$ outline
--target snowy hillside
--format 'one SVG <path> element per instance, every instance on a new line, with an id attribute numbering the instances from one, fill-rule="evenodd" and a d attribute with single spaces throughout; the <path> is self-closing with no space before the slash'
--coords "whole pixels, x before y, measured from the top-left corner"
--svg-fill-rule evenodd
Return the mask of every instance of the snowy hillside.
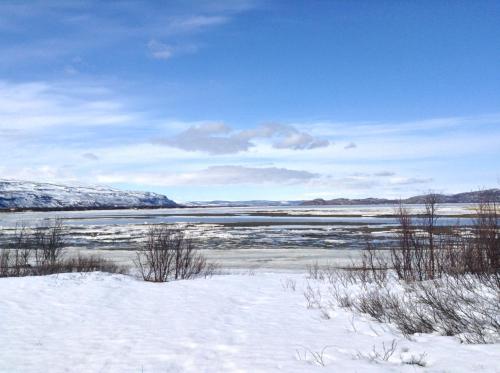
<path id="1" fill-rule="evenodd" d="M 140 281 L 128 276 L 97 273 L 86 275 L 74 273 L 49 276 L 0 279 L 0 338 L 3 342 L 0 351 L 0 372 L 145 372 L 387 372 L 498 372 L 500 355 L 499 344 L 471 345 L 460 343 L 457 338 L 427 334 L 419 334 L 406 339 L 393 325 L 383 324 L 340 308 L 333 308 L 326 318 L 318 309 L 308 309 L 304 293 L 308 285 L 302 274 L 281 274 L 229 275 L 159 284 Z M 376 353 L 383 354 L 391 345 L 395 346 L 393 353 L 385 359 L 376 357 Z"/>
<path id="2" fill-rule="evenodd" d="M 67 209 L 116 208 L 149 207 L 175 207 L 177 204 L 163 195 L 146 192 L 133 192 L 123 191 L 101 186 L 71 186 L 48 183 L 43 183 L 23 181 L 5 180 L 0 179 L 0 209 Z"/>

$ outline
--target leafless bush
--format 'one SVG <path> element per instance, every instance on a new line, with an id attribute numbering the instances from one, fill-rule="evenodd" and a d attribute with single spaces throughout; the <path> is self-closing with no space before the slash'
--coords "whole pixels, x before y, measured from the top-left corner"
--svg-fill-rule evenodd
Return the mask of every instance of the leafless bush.
<path id="1" fill-rule="evenodd" d="M 466 264 L 466 271 L 470 273 L 481 274 L 495 274 L 497 281 L 500 281 L 500 246 L 499 207 L 497 202 L 488 193 L 484 192 L 476 210 L 476 217 L 473 227 L 473 234 L 471 254 Z"/>
<path id="2" fill-rule="evenodd" d="M 128 272 L 126 267 L 120 266 L 112 261 L 96 255 L 86 256 L 78 255 L 77 257 L 71 258 L 66 259 L 59 262 L 58 269 L 58 273 L 65 272 L 79 272 L 83 273 L 90 272 L 95 272 L 97 271 L 102 272 L 124 274 Z"/>
<path id="3" fill-rule="evenodd" d="M 342 286 L 338 286 L 338 285 L 333 283 L 329 288 L 330 295 L 331 295 L 336 302 L 337 305 L 344 308 L 352 308 L 353 304 L 353 300 L 350 294 L 347 289 L 346 285 Z"/>
<path id="4" fill-rule="evenodd" d="M 427 355 L 425 352 L 418 355 L 412 355 L 408 358 L 407 359 L 401 358 L 403 364 L 408 365 L 414 365 L 418 366 L 423 367 L 427 366 L 427 361 L 426 363 L 425 359 Z"/>
<path id="5" fill-rule="evenodd" d="M 353 266 L 351 270 L 351 274 L 357 274 L 357 277 L 361 279 L 363 283 L 369 283 L 374 282 L 381 285 L 387 281 L 388 271 L 388 263 L 386 259 L 382 254 L 380 249 L 376 248 L 369 235 L 365 235 L 365 248 L 362 253 L 361 266 Z"/>
<path id="6" fill-rule="evenodd" d="M 201 275 L 205 278 L 209 278 L 222 273 L 221 269 L 219 264 L 213 262 L 209 262 L 207 261 L 204 269 L 203 270 Z"/>
<path id="7" fill-rule="evenodd" d="M 388 318 L 387 309 L 394 305 L 394 301 L 389 292 L 382 293 L 384 289 L 376 287 L 376 288 L 360 293 L 351 304 L 351 308 L 359 312 L 368 314 L 375 319 L 380 322 L 389 321 Z"/>
<path id="8" fill-rule="evenodd" d="M 303 361 L 307 361 L 318 365 L 323 367 L 326 366 L 325 352 L 330 346 L 325 346 L 319 351 L 314 351 L 310 349 L 303 347 L 302 350 L 298 349 L 296 351 L 297 360 Z M 312 359 L 309 359 L 308 355 L 310 355 Z"/>
<path id="9" fill-rule="evenodd" d="M 11 252 L 9 249 L 2 248 L 4 249 L 0 249 L 0 277 L 9 277 L 10 273 L 10 264 L 11 260 L 10 256 Z"/>
<path id="10" fill-rule="evenodd" d="M 447 274 L 469 274 L 493 276 L 497 279 L 500 288 L 500 237 L 498 205 L 489 193 L 484 192 L 476 209 L 476 215 L 470 232 L 464 232 L 464 227 L 459 226 L 446 229 L 437 230 L 437 197 L 431 193 L 426 199 L 425 212 L 420 218 L 420 223 L 415 223 L 410 211 L 400 204 L 397 210 L 399 224 L 398 231 L 398 243 L 391 248 L 391 263 L 399 278 L 408 281 L 419 281 L 435 279 Z"/>
<path id="11" fill-rule="evenodd" d="M 198 253 L 195 249 L 192 240 L 186 238 L 183 231 L 172 229 L 166 226 L 152 226 L 148 232 L 145 242 L 137 253 L 135 264 L 140 274 L 145 281 L 160 282 L 164 282 L 181 279 L 190 279 L 196 277 L 208 275 L 215 271 L 215 265 L 207 263 L 205 257 Z"/>
<path id="12" fill-rule="evenodd" d="M 320 309 L 322 306 L 322 296 L 321 292 L 319 288 L 313 289 L 309 283 L 308 284 L 304 293 L 303 293 L 307 303 L 307 308 L 316 308 Z"/>
<path id="13" fill-rule="evenodd" d="M 296 291 L 296 284 L 297 286 L 296 280 L 294 280 L 289 278 L 284 281 L 285 282 L 281 281 L 281 283 L 283 290 L 288 291 Z"/>
<path id="14" fill-rule="evenodd" d="M 437 333 L 442 335 L 455 336 L 465 343 L 492 343 L 500 340 L 500 244 L 498 220 L 498 203 L 485 194 L 478 205 L 472 226 L 441 227 L 437 225 L 437 197 L 431 194 L 427 197 L 424 214 L 415 216 L 401 203 L 397 210 L 399 225 L 396 245 L 390 246 L 390 264 L 386 261 L 383 250 L 367 238 L 361 262 L 344 271 L 330 267 L 320 267 L 317 263 L 308 268 L 308 279 L 329 282 L 329 299 L 325 299 L 320 291 L 309 285 L 304 294 L 309 308 L 318 308 L 325 314 L 324 306 L 332 304 L 365 314 L 380 322 L 392 323 L 407 337 L 417 333 Z M 421 359 L 413 362 L 417 365 L 425 363 Z"/>
<path id="15" fill-rule="evenodd" d="M 34 257 L 34 270 L 40 275 L 59 273 L 62 265 L 62 251 L 65 245 L 63 233 L 64 233 L 64 228 L 61 220 L 56 219 L 50 227 L 37 227 L 32 236 L 32 245 Z"/>
<path id="16" fill-rule="evenodd" d="M 24 226 L 16 226 L 13 236 L 11 239 L 5 242 L 0 254 L 0 276 L 5 277 L 17 277 L 31 275 L 33 271 L 32 261 L 32 257 L 35 250 L 33 232 Z"/>
<path id="17" fill-rule="evenodd" d="M 0 249 L 0 277 L 9 277 L 32 276 L 72 272 L 84 272 L 99 271 L 115 273 L 125 273 L 126 269 L 117 265 L 110 261 L 98 256 L 88 256 L 90 257 L 79 256 L 75 258 L 64 258 L 62 254 L 65 245 L 64 236 L 64 227 L 61 221 L 56 219 L 53 224 L 47 227 L 40 226 L 33 229 L 30 229 L 24 226 L 16 227 L 13 235 L 10 240 L 5 240 L 6 243 L 4 248 Z"/>
<path id="18" fill-rule="evenodd" d="M 319 263 L 317 261 L 312 264 L 313 265 L 308 265 L 306 269 L 307 269 L 309 279 L 318 280 L 323 280 L 324 278 L 324 273 L 319 265 Z"/>
<path id="19" fill-rule="evenodd" d="M 415 293 L 416 301 L 431 311 L 434 323 L 434 330 L 445 335 L 455 335 L 464 342 L 471 343 L 491 343 L 500 337 L 500 294 L 492 277 L 488 280 L 484 277 L 478 278 L 471 275 L 462 276 L 448 276 L 436 281 L 436 284 L 430 283 L 414 284 L 417 289 Z"/>
<path id="20" fill-rule="evenodd" d="M 446 276 L 440 279 L 412 283 L 403 287 L 394 283 L 386 285 L 375 284 L 354 295 L 350 295 L 348 288 L 343 289 L 331 287 L 331 293 L 333 298 L 339 306 L 348 308 L 357 312 L 369 315 L 379 322 L 393 323 L 404 335 L 408 337 L 416 333 L 438 333 L 442 335 L 455 336 L 465 343 L 490 343 L 500 340 L 500 296 L 494 278 L 479 277 L 471 275 L 461 275 L 459 276 Z"/>
<path id="21" fill-rule="evenodd" d="M 17 226 L 15 230 L 13 239 L 2 249 L 2 253 L 0 255 L 0 275 L 4 277 L 10 276 L 15 277 L 28 275 L 31 269 L 30 259 L 32 252 L 32 241 L 28 229 L 23 226 Z"/>
<path id="22" fill-rule="evenodd" d="M 375 346 L 372 347 L 372 351 L 368 353 L 364 353 L 358 352 L 355 357 L 359 359 L 364 359 L 375 362 L 388 361 L 393 354 L 396 350 L 397 346 L 397 342 L 394 338 L 390 345 L 386 345 L 384 341 L 382 344 L 382 348 L 378 351 Z"/>

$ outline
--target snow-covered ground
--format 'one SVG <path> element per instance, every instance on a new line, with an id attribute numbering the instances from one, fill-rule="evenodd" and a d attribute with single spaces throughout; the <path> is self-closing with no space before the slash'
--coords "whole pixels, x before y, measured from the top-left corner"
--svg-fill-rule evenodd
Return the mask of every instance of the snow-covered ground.
<path id="1" fill-rule="evenodd" d="M 317 309 L 308 309 L 303 293 L 308 283 L 304 274 L 282 272 L 221 275 L 212 278 L 157 284 L 140 281 L 130 276 L 103 274 L 69 274 L 40 277 L 0 279 L 0 372 L 272 372 L 419 372 L 499 372 L 500 345 L 461 345 L 456 338 L 421 334 L 408 341 L 393 328 L 337 308 L 330 311 L 330 319 L 325 319 Z M 374 351 L 381 352 L 394 342 L 398 345 L 388 361 L 372 361 L 367 357 Z M 413 357 L 425 360 L 426 367 L 404 364 Z"/>

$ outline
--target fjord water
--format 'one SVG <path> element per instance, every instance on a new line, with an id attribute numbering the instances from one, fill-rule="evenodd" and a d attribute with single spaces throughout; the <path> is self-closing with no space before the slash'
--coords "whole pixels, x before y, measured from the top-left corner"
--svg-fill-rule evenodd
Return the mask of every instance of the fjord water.
<path id="1" fill-rule="evenodd" d="M 0 226 L 7 237 L 14 232 L 16 226 L 33 226 L 48 225 L 55 218 L 61 218 L 67 228 L 66 236 L 70 251 L 82 253 L 103 253 L 128 263 L 134 250 L 143 238 L 149 226 L 153 224 L 167 224 L 184 229 L 200 248 L 206 250 L 207 256 L 212 257 L 229 267 L 250 267 L 295 268 L 315 260 L 342 263 L 358 255 L 364 244 L 364 238 L 368 232 L 375 240 L 387 242 L 394 238 L 394 229 L 396 225 L 395 206 L 391 205 L 361 206 L 225 207 L 118 210 L 67 211 L 61 212 L 14 212 L 0 213 Z M 474 206 L 469 204 L 440 205 L 438 225 L 470 225 Z M 423 213 L 424 206 L 413 204 L 410 208 L 413 213 Z"/>

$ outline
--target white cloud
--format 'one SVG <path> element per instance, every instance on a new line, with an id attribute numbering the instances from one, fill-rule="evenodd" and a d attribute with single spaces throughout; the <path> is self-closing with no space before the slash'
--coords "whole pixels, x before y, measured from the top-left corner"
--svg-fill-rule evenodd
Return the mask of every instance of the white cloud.
<path id="1" fill-rule="evenodd" d="M 70 127 L 81 126 L 87 127 L 105 125 L 112 125 L 128 123 L 134 118 L 132 114 L 124 111 L 122 105 L 111 97 L 106 89 L 95 85 L 73 83 L 71 87 L 64 84 L 50 83 L 46 82 L 12 83 L 0 80 L 0 130 L 34 130 L 48 127 L 65 125 Z"/>
<path id="2" fill-rule="evenodd" d="M 451 130 L 455 128 L 479 128 L 487 126 L 497 126 L 500 122 L 500 113 L 492 113 L 494 114 L 472 116 L 454 117 L 446 117 L 432 118 L 410 121 L 387 122 L 377 121 L 347 122 L 336 122 L 332 121 L 301 123 L 291 123 L 297 127 L 306 128 L 314 131 L 319 135 L 330 137 L 347 137 L 351 138 L 362 137 L 392 135 L 392 136 L 405 134 L 420 133 L 438 130 Z"/>
<path id="3" fill-rule="evenodd" d="M 461 164 L 490 157 L 490 163 L 498 153 L 498 122 L 493 121 L 494 116 L 458 121 L 431 119 L 420 125 L 411 125 L 412 130 L 361 131 L 356 123 L 336 127 L 342 137 L 326 131 L 324 125 L 284 124 L 266 124 L 244 129 L 237 129 L 220 122 L 203 121 L 193 122 L 172 121 L 152 116 L 146 111 L 131 111 L 128 97 L 119 97 L 103 84 L 74 81 L 16 83 L 0 81 L 0 157 L 1 161 L 0 176 L 39 180 L 49 180 L 135 184 L 145 190 L 150 186 L 191 186 L 201 188 L 205 185 L 230 186 L 244 190 L 240 185 L 293 185 L 292 190 L 307 189 L 308 193 L 337 193 L 379 196 L 383 194 L 414 194 L 419 187 L 466 189 L 477 188 L 476 180 L 484 180 L 485 185 L 496 183 L 498 172 L 493 165 L 468 168 L 466 182 L 461 181 Z M 359 145 L 356 151 L 345 151 L 343 147 L 351 141 Z M 440 130 L 429 131 L 430 122 Z M 344 146 L 329 146 L 334 140 Z M 453 122 L 455 127 L 441 127 Z"/>
<path id="4" fill-rule="evenodd" d="M 174 53 L 174 49 L 173 47 L 159 42 L 155 40 L 151 40 L 148 44 L 148 48 L 149 48 L 153 57 L 160 59 L 168 59 L 172 57 Z"/>
<path id="5" fill-rule="evenodd" d="M 246 184 L 250 185 L 269 184 L 294 184 L 307 182 L 319 176 L 319 175 L 306 171 L 286 169 L 287 168 L 267 167 L 263 168 L 225 165 L 227 166 L 213 166 L 202 170 L 185 173 L 132 173 L 118 174 L 98 175 L 97 180 L 102 183 L 133 183 L 145 185 L 162 186 L 178 186 L 182 185 L 195 186 L 224 185 L 237 185 Z"/>
<path id="6" fill-rule="evenodd" d="M 209 27 L 211 27 L 223 24 L 228 22 L 229 18 L 227 16 L 215 15 L 191 15 L 187 16 L 183 16 L 171 18 L 167 25 L 167 32 L 184 33 L 196 32 Z"/>
<path id="7" fill-rule="evenodd" d="M 17 180 L 36 181 L 55 182 L 53 181 L 70 182 L 75 181 L 79 179 L 73 172 L 70 166 L 62 167 L 52 165 L 44 164 L 37 166 L 13 167 L 0 166 L 0 178 Z"/>
<path id="8" fill-rule="evenodd" d="M 85 54 L 98 50 L 106 54 L 109 49 L 127 42 L 129 46 L 128 51 L 132 51 L 134 46 L 144 45 L 144 41 L 155 39 L 165 40 L 165 45 L 174 48 L 176 54 L 196 51 L 195 39 L 200 32 L 228 23 L 238 14 L 254 7 L 253 1 L 195 2 L 187 6 L 184 1 L 172 2 L 153 1 L 147 6 L 140 2 L 121 1 L 117 2 L 87 1 L 32 1 L 28 3 L 22 2 L 0 2 L 0 30 L 12 31 L 22 36 L 22 43 L 12 43 L 8 40 L 0 44 L 0 65 L 13 66 L 17 68 L 19 64 L 30 64 L 35 57 L 37 63 L 51 63 L 55 61 L 64 66 L 72 56 Z M 153 53 L 165 57 L 169 52 L 164 49 Z M 75 72 L 75 66 L 67 67 L 62 69 L 71 74 Z M 37 34 L 29 33 L 32 29 L 40 30 Z M 120 14 L 120 17 L 109 17 L 109 14 Z M 27 23 L 34 27 L 26 28 Z"/>
<path id="9" fill-rule="evenodd" d="M 93 153 L 88 152 L 83 154 L 82 153 L 82 157 L 88 160 L 95 161 L 99 160 L 99 157 Z"/>
<path id="10" fill-rule="evenodd" d="M 169 138 L 161 139 L 156 140 L 156 143 L 173 147 L 189 151 L 200 151 L 207 152 L 211 154 L 232 154 L 248 150 L 252 145 L 248 139 L 240 138 L 236 134 L 232 134 L 232 130 L 223 123 L 206 123 L 192 126 L 178 134 Z"/>
<path id="11" fill-rule="evenodd" d="M 412 177 L 397 177 L 390 179 L 390 184 L 397 185 L 403 185 L 422 184 L 430 183 L 434 180 L 432 178 Z"/>
<path id="12" fill-rule="evenodd" d="M 151 53 L 154 58 L 166 60 L 171 58 L 176 55 L 184 54 L 189 53 L 193 53 L 197 51 L 197 47 L 194 45 L 169 45 L 158 41 L 154 39 L 148 43 L 148 47 Z"/>
<path id="13" fill-rule="evenodd" d="M 379 171 L 381 172 L 377 172 L 373 174 L 374 176 L 383 177 L 387 177 L 394 176 L 395 174 L 394 172 L 388 171 Z"/>
<path id="14" fill-rule="evenodd" d="M 155 141 L 156 143 L 178 148 L 189 151 L 201 151 L 216 155 L 219 154 L 234 154 L 240 152 L 246 151 L 255 146 L 255 141 L 260 140 L 270 140 L 273 148 L 279 149 L 306 150 L 329 146 L 330 142 L 325 139 L 315 137 L 305 132 L 302 132 L 291 126 L 279 124 L 266 124 L 249 130 L 237 131 L 222 123 L 203 123 L 192 126 L 178 134 L 169 138 L 162 138 Z"/>

